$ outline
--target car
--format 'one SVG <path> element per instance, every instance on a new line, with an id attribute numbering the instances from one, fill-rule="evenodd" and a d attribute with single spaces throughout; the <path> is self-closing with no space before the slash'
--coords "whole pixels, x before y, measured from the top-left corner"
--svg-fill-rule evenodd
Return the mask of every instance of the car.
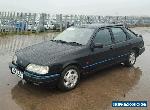
<path id="1" fill-rule="evenodd" d="M 51 23 L 46 22 L 44 25 L 45 30 L 51 30 L 49 29 L 53 30 L 54 29 L 54 25 Z"/>
<path id="2" fill-rule="evenodd" d="M 27 30 L 30 31 L 31 31 L 33 26 L 32 27 L 32 23 L 29 23 L 27 26 Z"/>
<path id="3" fill-rule="evenodd" d="M 13 25 L 5 24 L 1 24 L 0 26 L 1 30 L 0 31 L 3 32 L 10 32 L 11 29 L 12 31 L 15 27 Z"/>
<path id="4" fill-rule="evenodd" d="M 27 25 L 27 29 L 28 31 L 37 32 L 44 32 L 45 31 L 45 27 L 40 24 L 39 21 L 36 21 L 34 24 L 30 23 Z"/>
<path id="5" fill-rule="evenodd" d="M 25 25 L 27 25 L 26 22 L 17 21 L 15 24 L 16 31 L 20 31 L 18 32 L 22 31 L 25 31 L 27 26 Z"/>
<path id="6" fill-rule="evenodd" d="M 33 45 L 17 51 L 14 56 L 12 62 L 10 62 L 9 66 L 11 73 L 16 75 L 28 82 L 36 84 L 52 84 L 56 85 L 60 90 L 67 91 L 74 89 L 79 83 L 81 75 L 84 75 L 93 72 L 98 71 L 104 68 L 111 66 L 115 64 L 124 63 L 124 65 L 131 67 L 135 64 L 136 58 L 140 55 L 145 51 L 144 42 L 142 36 L 134 33 L 123 25 L 109 24 L 88 24 L 86 25 L 76 26 L 68 28 L 52 40 Z"/>
<path id="7" fill-rule="evenodd" d="M 52 30 L 60 31 L 61 27 L 63 31 L 64 29 L 65 31 L 66 27 L 65 22 L 63 20 L 61 24 L 58 22 L 54 20 L 52 21 L 51 22 L 51 23 L 53 26 Z"/>

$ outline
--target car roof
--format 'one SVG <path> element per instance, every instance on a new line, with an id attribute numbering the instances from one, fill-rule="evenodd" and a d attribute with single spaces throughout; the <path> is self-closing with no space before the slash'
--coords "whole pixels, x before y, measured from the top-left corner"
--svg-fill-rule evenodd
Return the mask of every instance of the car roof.
<path id="1" fill-rule="evenodd" d="M 92 28 L 96 29 L 97 28 L 110 27 L 126 27 L 122 24 L 113 24 L 101 23 L 103 24 L 97 23 L 99 24 L 83 24 L 79 26 L 76 27 L 83 28 Z"/>

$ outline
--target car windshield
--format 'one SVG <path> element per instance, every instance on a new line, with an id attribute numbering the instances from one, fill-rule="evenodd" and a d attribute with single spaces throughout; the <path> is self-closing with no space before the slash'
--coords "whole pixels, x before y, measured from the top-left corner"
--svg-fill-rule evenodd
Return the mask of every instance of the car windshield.
<path id="1" fill-rule="evenodd" d="M 83 28 L 79 28 L 71 27 L 67 29 L 57 36 L 54 40 L 59 40 L 67 42 L 72 42 L 77 43 L 82 45 L 86 45 L 88 42 L 94 31 L 94 29 Z"/>

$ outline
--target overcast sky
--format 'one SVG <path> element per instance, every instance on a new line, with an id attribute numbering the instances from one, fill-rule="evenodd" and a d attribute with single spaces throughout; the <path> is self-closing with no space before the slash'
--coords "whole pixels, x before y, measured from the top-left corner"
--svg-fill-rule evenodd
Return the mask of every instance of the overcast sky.
<path id="1" fill-rule="evenodd" d="M 150 0 L 0 0 L 0 11 L 8 11 L 27 12 L 33 12 L 40 13 L 42 12 L 56 14 L 54 13 L 71 14 L 79 14 L 98 15 L 127 15 L 146 16 L 150 16 Z"/>

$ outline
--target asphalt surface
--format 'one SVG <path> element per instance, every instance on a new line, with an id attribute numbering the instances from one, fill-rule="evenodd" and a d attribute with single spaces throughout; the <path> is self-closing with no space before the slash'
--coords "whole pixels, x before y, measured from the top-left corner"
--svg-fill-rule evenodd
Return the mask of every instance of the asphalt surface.
<path id="1" fill-rule="evenodd" d="M 8 68 L 8 64 L 12 59 L 13 53 L 14 55 L 15 50 L 20 49 L 33 44 L 51 39 L 56 35 L 54 33 L 50 34 L 30 35 L 31 36 L 23 35 L 19 36 L 19 35 L 15 36 L 3 37 L 0 38 L 0 110 L 123 110 L 123 109 L 127 110 L 131 109 L 132 110 L 150 110 L 149 101 L 150 103 L 150 28 L 146 27 L 138 27 L 138 28 L 131 29 L 138 33 L 142 34 L 145 42 L 146 51 L 138 58 L 136 63 L 134 67 L 130 68 L 125 67 L 121 65 L 117 65 L 100 71 L 96 73 L 91 74 L 86 77 L 82 79 L 80 85 L 75 89 L 71 91 L 67 92 L 61 92 L 55 88 L 53 89 L 46 87 L 37 86 L 28 84 L 16 76 L 11 74 Z M 148 101 L 148 108 L 111 108 L 112 101 L 118 101 L 116 100 L 135 101 Z"/>

